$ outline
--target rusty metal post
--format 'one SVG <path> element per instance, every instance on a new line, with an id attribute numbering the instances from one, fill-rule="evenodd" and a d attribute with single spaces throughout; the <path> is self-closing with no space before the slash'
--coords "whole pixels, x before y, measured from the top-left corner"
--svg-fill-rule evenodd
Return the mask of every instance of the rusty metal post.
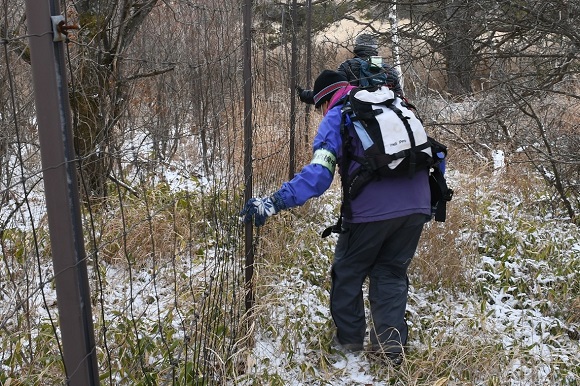
<path id="1" fill-rule="evenodd" d="M 57 24 L 63 25 L 58 2 L 53 0 L 25 0 L 36 108 L 46 201 L 61 333 L 67 384 L 73 386 L 93 386 L 99 384 L 99 380 L 87 270 L 76 171 L 76 160 L 73 144 L 69 99 L 64 58 L 64 47 L 61 34 L 56 28 Z"/>
<path id="2" fill-rule="evenodd" d="M 306 83 L 305 83 L 307 87 L 312 87 L 312 61 L 311 57 L 312 43 L 311 39 L 312 33 L 311 21 L 312 17 L 312 4 L 311 0 L 306 0 L 306 9 L 307 14 L 306 25 Z M 309 150 L 311 145 L 309 137 L 310 121 L 311 105 L 306 104 L 305 117 L 304 140 L 304 149 Z"/>
<path id="3" fill-rule="evenodd" d="M 296 92 L 295 88 L 297 79 L 297 39 L 296 35 L 297 23 L 297 0 L 293 0 L 291 14 L 292 24 L 291 22 L 292 31 L 291 54 L 291 66 L 290 87 L 291 91 L 290 110 L 290 130 L 289 163 L 289 170 L 288 181 L 293 178 L 296 171 L 296 148 L 295 144 L 296 138 Z"/>
<path id="4" fill-rule="evenodd" d="M 244 166 L 245 186 L 244 197 L 246 202 L 252 197 L 253 191 L 253 159 L 252 157 L 253 149 L 252 100 L 252 69 L 251 62 L 252 46 L 251 42 L 252 4 L 252 0 L 245 0 L 243 8 L 243 64 L 244 96 Z M 253 223 L 249 221 L 245 226 L 245 292 L 245 304 L 246 312 L 251 313 L 254 303 L 254 288 L 253 284 L 254 264 Z"/>

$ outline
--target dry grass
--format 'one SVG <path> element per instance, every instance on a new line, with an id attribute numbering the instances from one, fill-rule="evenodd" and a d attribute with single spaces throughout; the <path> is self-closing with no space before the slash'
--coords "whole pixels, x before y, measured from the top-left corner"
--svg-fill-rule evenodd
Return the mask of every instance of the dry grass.
<path id="1" fill-rule="evenodd" d="M 578 296 L 574 299 L 573 299 L 571 303 L 569 316 L 568 321 L 572 323 L 580 323 L 580 296 Z"/>
<path id="2" fill-rule="evenodd" d="M 412 385 L 505 385 L 520 377 L 528 382 L 542 381 L 541 370 L 549 359 L 535 353 L 534 346 L 516 344 L 506 347 L 503 341 L 505 335 L 516 334 L 517 323 L 503 331 L 494 325 L 497 321 L 486 312 L 484 299 L 481 308 L 464 298 L 475 291 L 473 271 L 481 259 L 480 234 L 490 200 L 507 200 L 511 194 L 533 202 L 537 194 L 538 185 L 530 174 L 509 170 L 496 174 L 489 170 L 479 170 L 479 174 L 461 174 L 450 172 L 450 182 L 456 190 L 456 196 L 449 205 L 448 220 L 442 224 L 430 222 L 425 230 L 418 254 L 412 265 L 412 281 L 420 294 L 431 294 L 423 302 L 412 302 L 412 341 L 403 366 L 398 369 L 376 363 L 363 356 L 360 360 L 360 370 L 381 384 Z M 328 272 L 332 258 L 334 243 L 319 239 L 320 207 L 318 201 L 274 217 L 260 235 L 261 264 L 259 281 L 260 303 L 259 331 L 267 331 L 267 336 L 280 343 L 272 345 L 272 355 L 287 362 L 288 369 L 299 368 L 304 381 L 316 379 L 329 382 L 353 375 L 348 370 L 335 367 L 342 361 L 329 347 L 333 329 L 329 315 L 322 316 L 326 323 L 317 321 L 320 316 L 311 312 L 303 314 L 296 301 L 307 297 L 314 286 L 321 305 L 328 302 L 329 277 Z M 576 297 L 570 304 L 570 322 L 578 320 L 578 301 Z M 445 310 L 446 305 L 457 308 Z M 456 297 L 455 301 L 442 297 Z M 315 368 L 311 375 L 308 368 Z M 557 334 L 553 339 L 562 339 Z"/>
<path id="3" fill-rule="evenodd" d="M 130 198 L 125 201 L 122 212 L 114 214 L 104 222 L 100 233 L 98 249 L 104 262 L 121 266 L 128 263 L 139 266 L 147 265 L 148 261 L 153 257 L 160 258 L 174 256 L 184 249 L 188 239 L 194 234 L 203 234 L 204 230 L 203 221 L 193 212 L 198 212 L 200 208 L 188 207 L 189 204 L 193 203 L 193 199 L 182 205 L 177 202 L 161 202 L 157 201 L 149 202 L 143 199 Z M 147 199 L 157 200 L 151 197 Z"/>

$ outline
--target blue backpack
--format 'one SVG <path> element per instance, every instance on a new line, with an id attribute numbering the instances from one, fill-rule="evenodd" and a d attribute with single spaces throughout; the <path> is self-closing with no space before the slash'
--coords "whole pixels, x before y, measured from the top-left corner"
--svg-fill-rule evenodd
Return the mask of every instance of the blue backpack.
<path id="1" fill-rule="evenodd" d="M 375 57 L 372 57 L 367 60 L 358 57 L 354 59 L 360 64 L 359 81 L 359 87 L 364 88 L 364 87 L 386 85 L 388 81 L 386 70 L 382 64 L 382 58 L 378 57 L 380 59 L 380 63 L 376 63 L 374 59 Z"/>

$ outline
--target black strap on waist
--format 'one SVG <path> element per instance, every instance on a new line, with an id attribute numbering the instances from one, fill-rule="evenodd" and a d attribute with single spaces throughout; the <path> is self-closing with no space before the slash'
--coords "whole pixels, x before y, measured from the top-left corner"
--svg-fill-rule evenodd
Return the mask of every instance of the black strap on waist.
<path id="1" fill-rule="evenodd" d="M 442 172 L 437 165 L 431 172 L 429 177 L 429 181 L 431 194 L 431 200 L 432 210 L 435 221 L 441 222 L 445 222 L 446 218 L 446 203 L 452 199 L 454 193 L 453 189 L 449 188 Z"/>

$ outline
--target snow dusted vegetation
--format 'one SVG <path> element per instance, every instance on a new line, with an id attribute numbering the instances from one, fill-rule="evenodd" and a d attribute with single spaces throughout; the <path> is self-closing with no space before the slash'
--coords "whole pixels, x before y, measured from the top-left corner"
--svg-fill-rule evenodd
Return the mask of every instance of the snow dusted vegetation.
<path id="1" fill-rule="evenodd" d="M 457 193 L 449 208 L 450 217 L 446 223 L 429 223 L 409 275 L 411 284 L 408 311 L 410 334 L 406 360 L 398 370 L 374 361 L 365 354 L 343 353 L 331 347 L 332 323 L 328 308 L 328 271 L 332 256 L 333 241 L 325 241 L 312 234 L 312 245 L 306 235 L 324 228 L 324 223 L 333 223 L 338 192 L 329 192 L 320 201 L 335 201 L 327 204 L 316 203 L 303 211 L 312 223 L 303 223 L 295 218 L 286 221 L 303 242 L 292 236 L 271 275 L 280 281 L 269 287 L 264 306 L 258 309 L 261 323 L 256 333 L 256 346 L 253 352 L 253 374 L 273 381 L 257 384 L 310 385 L 576 385 L 580 382 L 579 330 L 580 322 L 579 276 L 580 260 L 580 240 L 578 228 L 564 219 L 556 218 L 545 212 L 548 197 L 536 196 L 533 187 L 507 183 L 514 177 L 501 171 L 477 178 L 452 171 L 448 175 Z M 313 221 L 311 212 L 319 210 L 318 217 Z M 256 384 L 253 378 L 245 384 Z"/>
<path id="2" fill-rule="evenodd" d="M 231 385 L 579 385 L 580 379 L 579 337 L 580 333 L 580 231 L 568 219 L 561 216 L 535 175 L 506 167 L 503 160 L 495 160 L 496 169 L 475 174 L 457 170 L 451 161 L 447 179 L 457 194 L 449 205 L 447 223 L 428 223 L 410 271 L 410 290 L 407 319 L 411 330 L 404 363 L 396 369 L 365 354 L 343 353 L 331 345 L 334 330 L 328 307 L 330 283 L 329 273 L 336 237 L 322 239 L 319 232 L 336 221 L 340 200 L 339 183 L 324 195 L 299 208 L 277 214 L 257 231 L 255 306 L 248 342 L 234 356 L 243 368 L 220 382 Z M 101 254 L 99 281 L 90 268 L 91 284 L 104 308 L 96 307 L 94 313 L 97 329 L 106 320 L 108 355 L 100 354 L 100 361 L 109 367 L 103 373 L 103 384 L 132 385 L 142 369 L 135 368 L 136 358 L 122 347 L 147 343 L 146 368 L 160 377 L 156 384 L 168 384 L 168 354 L 174 362 L 182 360 L 179 343 L 197 316 L 187 308 L 191 281 L 202 277 L 229 254 L 207 233 L 204 240 L 206 253 L 189 255 L 174 249 L 173 259 L 163 258 L 163 245 L 158 245 L 159 260 L 138 262 L 127 269 L 126 262 L 116 259 L 110 245 Z M 51 357 L 40 357 L 38 363 L 53 369 L 44 373 L 19 356 L 28 341 L 14 338 L 20 321 L 14 318 L 24 293 L 13 284 L 17 276 L 2 282 L 2 334 L 7 334 L 0 344 L 0 379 L 7 384 L 54 384 L 54 367 L 59 361 L 49 325 L 47 308 L 55 319 L 56 297 L 53 285 L 41 288 L 32 282 L 27 304 L 35 349 L 52 352 Z M 183 192 L 199 192 L 200 187 L 213 182 L 202 179 L 191 182 L 191 163 L 177 160 L 152 191 L 163 200 L 173 195 L 183 201 Z M 179 219 L 167 219 L 157 214 L 156 232 L 169 244 L 176 242 L 167 235 L 180 226 Z M 36 225 L 42 220 L 42 197 L 30 195 Z M 145 255 L 143 238 L 126 239 L 129 251 Z M 43 280 L 51 279 L 51 261 L 45 257 L 40 264 Z M 118 216 L 110 216 L 102 233 L 120 226 Z M 234 229 L 224 230 L 240 237 L 242 225 L 236 218 Z M 32 278 L 37 268 L 35 260 L 26 266 Z M 28 377 L 32 383 L 17 383 L 15 374 Z M 5 279 L 15 261 L 7 259 Z M 17 210 L 14 202 L 2 212 Z M 174 352 L 163 345 L 174 341 Z M 216 366 L 224 366 L 226 358 L 219 358 Z M 8 242 L 2 251 L 13 251 Z M 229 286 L 221 294 L 229 298 Z M 162 334 L 157 326 L 166 324 Z"/>

